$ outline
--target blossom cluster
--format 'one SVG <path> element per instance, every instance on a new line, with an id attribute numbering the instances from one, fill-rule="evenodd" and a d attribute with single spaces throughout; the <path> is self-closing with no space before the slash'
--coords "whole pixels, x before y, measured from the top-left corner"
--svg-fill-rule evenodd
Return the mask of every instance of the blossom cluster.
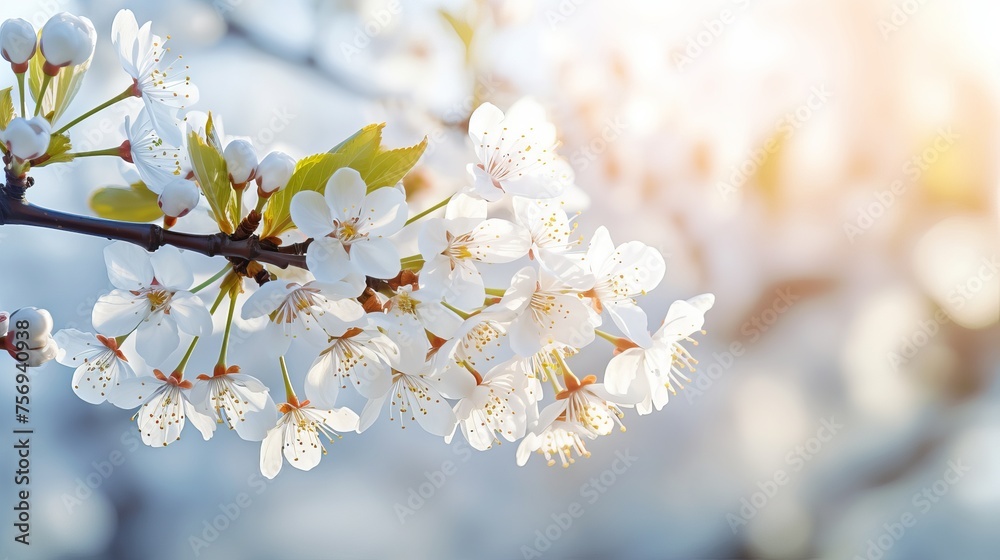
<path id="1" fill-rule="evenodd" d="M 135 109 L 123 122 L 124 142 L 94 154 L 118 157 L 131 165 L 128 175 L 154 194 L 166 228 L 183 227 L 185 214 L 206 210 L 232 240 L 253 238 L 276 249 L 296 237 L 305 254 L 301 269 L 291 271 L 250 260 L 228 259 L 219 274 L 198 283 L 181 250 L 169 245 L 152 252 L 125 241 L 112 242 L 103 253 L 113 291 L 99 296 L 92 313 L 93 333 L 68 328 L 51 335 L 52 321 L 47 313 L 29 307 L 13 314 L 32 315 L 31 366 L 53 359 L 75 369 L 71 387 L 83 401 L 132 409 L 144 444 L 163 447 L 178 440 L 189 422 L 208 441 L 219 426 L 227 426 L 244 440 L 260 442 L 260 470 L 271 479 L 285 463 L 302 470 L 312 470 L 326 452 L 324 443 L 349 432 L 363 432 L 381 418 L 451 441 L 460 436 L 474 449 L 485 450 L 502 441 L 517 442 L 516 462 L 523 465 L 534 451 L 563 467 L 588 454 L 587 442 L 622 429 L 626 409 L 644 415 L 663 408 L 697 362 L 687 349 L 715 300 L 710 293 L 672 304 L 662 321 L 651 320 L 637 302 L 662 282 L 667 267 L 660 251 L 636 240 L 618 244 L 602 225 L 587 239 L 576 232 L 578 193 L 572 168 L 557 152 L 557 131 L 539 104 L 526 98 L 505 111 L 485 102 L 469 118 L 470 157 L 467 186 L 431 208 L 415 214 L 399 181 L 420 155 L 403 162 L 352 137 L 330 152 L 298 160 L 278 151 L 259 157 L 251 140 L 224 136 L 217 116 L 187 111 L 198 90 L 148 22 L 140 27 L 131 12 L 123 9 L 113 21 L 111 39 L 131 84 L 110 103 L 135 101 Z M 93 56 L 97 36 L 88 19 L 60 13 L 43 27 L 39 39 L 27 21 L 9 19 L 0 30 L 1 52 L 21 81 L 30 64 L 39 64 L 44 77 L 35 101 L 43 109 L 45 83 L 75 79 Z M 57 103 L 27 119 L 21 88 L 22 111 L 0 131 L 9 176 L 24 176 L 32 167 L 91 154 L 53 153 L 54 140 L 91 112 L 53 132 L 64 107 Z M 274 363 L 248 375 L 228 352 L 236 315 L 261 329 Z M 211 339 L 214 314 L 226 316 L 219 357 L 215 365 L 188 367 L 195 346 Z M 610 360 L 602 370 L 573 357 L 595 341 L 604 345 Z M 283 357 L 290 352 L 315 358 L 306 371 L 289 371 Z M 275 399 L 270 383 L 280 379 L 283 398 Z M 169 360 L 186 346 L 179 364 Z"/>

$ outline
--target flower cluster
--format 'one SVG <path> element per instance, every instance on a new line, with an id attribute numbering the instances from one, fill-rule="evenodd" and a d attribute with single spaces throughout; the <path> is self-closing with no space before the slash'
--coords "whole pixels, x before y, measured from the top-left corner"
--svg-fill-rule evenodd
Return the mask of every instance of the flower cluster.
<path id="1" fill-rule="evenodd" d="M 32 63 L 42 68 L 34 118 L 23 110 L 0 130 L 9 177 L 23 177 L 33 167 L 89 155 L 116 156 L 134 166 L 135 182 L 154 194 L 165 228 L 184 227 L 179 219 L 197 209 L 209 213 L 228 242 L 254 241 L 254 247 L 297 259 L 290 271 L 257 259 L 229 257 L 219 273 L 197 284 L 184 252 L 168 244 L 151 253 L 127 241 L 115 241 L 103 251 L 113 290 L 98 299 L 92 314 L 93 332 L 65 329 L 50 337 L 51 317 L 30 307 L 14 314 L 32 314 L 31 366 L 53 358 L 75 370 L 71 387 L 83 401 L 138 410 L 134 417 L 146 445 L 163 447 L 179 439 L 189 421 L 206 441 L 224 424 L 245 440 L 260 442 L 260 470 L 271 479 L 287 464 L 304 471 L 315 467 L 335 437 L 368 429 L 381 418 L 445 439 L 464 438 L 472 448 L 483 451 L 502 441 L 517 442 L 517 463 L 524 464 L 533 451 L 565 466 L 588 454 L 587 442 L 622 429 L 626 409 L 643 414 L 662 409 L 696 363 L 687 347 L 715 300 L 709 293 L 671 305 L 663 322 L 651 322 L 638 302 L 663 281 L 666 265 L 659 251 L 637 240 L 616 244 L 605 226 L 585 240 L 568 209 L 581 206 L 571 167 L 557 152 L 557 132 L 539 104 L 526 98 L 504 112 L 488 102 L 475 109 L 468 122 L 474 160 L 468 163 L 467 187 L 422 212 L 412 212 L 400 179 L 414 166 L 426 144 L 392 150 L 381 147 L 381 126 L 366 127 L 328 152 L 297 160 L 279 151 L 260 158 L 251 140 L 225 137 L 218 116 L 187 111 L 198 92 L 161 38 L 123 9 L 113 21 L 112 42 L 131 82 L 119 96 L 53 132 L 65 100 L 45 102 L 44 91 L 54 81 L 79 79 L 93 54 L 96 34 L 88 19 L 60 13 L 44 26 L 36 50 L 35 31 L 23 20 L 7 20 L 0 29 L 1 51 L 21 80 Z M 105 106 L 130 99 L 142 101 L 124 121 L 125 141 L 104 151 L 70 153 L 68 128 Z M 228 354 L 234 330 L 254 328 L 275 358 L 271 366 L 254 365 L 254 376 L 244 373 Z M 214 314 L 226 317 L 217 362 L 187 374 L 194 347 L 212 340 Z M 603 372 L 573 357 L 600 338 L 611 360 Z M 314 357 L 306 371 L 289 372 L 284 355 Z M 281 385 L 285 399 L 276 404 L 269 383 Z"/>

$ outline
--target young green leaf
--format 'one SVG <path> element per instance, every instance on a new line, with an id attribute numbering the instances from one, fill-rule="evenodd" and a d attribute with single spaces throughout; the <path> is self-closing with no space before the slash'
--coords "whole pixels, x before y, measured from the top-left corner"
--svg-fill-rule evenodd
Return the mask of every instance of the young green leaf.
<path id="1" fill-rule="evenodd" d="M 62 115 L 68 107 L 81 87 L 84 76 L 89 68 L 91 61 L 89 60 L 79 65 L 62 67 L 58 74 L 52 78 L 45 92 L 41 112 L 52 123 L 56 122 Z M 29 88 L 32 99 L 37 102 L 43 76 L 42 67 L 44 63 L 44 56 L 35 56 L 30 60 L 29 83 Z"/>
<path id="2" fill-rule="evenodd" d="M 232 234 L 239 219 L 236 215 L 238 211 L 237 204 L 233 190 L 230 185 L 225 160 L 222 154 L 195 131 L 189 131 L 188 136 L 188 152 L 197 181 L 208 202 L 221 232 Z"/>
<path id="3" fill-rule="evenodd" d="M 15 116 L 15 110 L 12 98 L 12 87 L 8 87 L 0 90 L 0 130 L 4 130 Z"/>
<path id="4" fill-rule="evenodd" d="M 163 215 L 157 203 L 157 195 L 148 190 L 144 183 L 140 182 L 128 187 L 102 187 L 92 193 L 89 200 L 89 205 L 96 215 L 102 218 L 121 221 L 134 222 L 148 222 L 158 219 Z"/>

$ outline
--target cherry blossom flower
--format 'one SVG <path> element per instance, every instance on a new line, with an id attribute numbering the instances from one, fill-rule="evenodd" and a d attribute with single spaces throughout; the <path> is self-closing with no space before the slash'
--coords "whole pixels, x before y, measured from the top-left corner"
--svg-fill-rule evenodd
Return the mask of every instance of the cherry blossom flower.
<path id="1" fill-rule="evenodd" d="M 130 243 L 116 242 L 106 247 L 104 252 L 109 278 L 116 289 L 98 299 L 93 311 L 93 323 L 98 332 L 110 336 L 121 336 L 137 330 L 136 350 L 145 360 L 155 365 L 161 363 L 180 343 L 179 330 L 193 336 L 201 336 L 212 331 L 211 316 L 200 298 L 186 290 L 193 284 L 193 275 L 184 262 L 179 250 L 171 246 L 164 246 L 152 255 Z"/>
<path id="2" fill-rule="evenodd" d="M 133 78 L 136 97 L 141 97 L 157 135 L 173 146 L 182 146 L 183 137 L 176 121 L 177 113 L 198 100 L 197 86 L 192 85 L 186 67 L 176 69 L 163 58 L 169 52 L 163 39 L 151 32 L 151 21 L 139 27 L 131 10 L 123 9 L 118 12 L 112 24 L 112 42 L 118 53 L 120 62 L 126 73 Z"/>
<path id="3" fill-rule="evenodd" d="M 501 438 L 512 442 L 524 436 L 527 424 L 526 409 L 527 405 L 519 394 L 519 384 L 516 373 L 504 368 L 494 368 L 481 378 L 477 378 L 474 387 L 455 405 L 454 410 L 458 422 L 456 430 L 460 430 L 472 448 L 485 451 Z M 453 433 L 446 437 L 446 443 L 450 443 L 454 435 Z"/>
<path id="4" fill-rule="evenodd" d="M 622 431 L 626 431 L 621 422 L 623 415 L 619 405 L 632 404 L 623 402 L 624 398 L 613 395 L 606 389 L 603 383 L 597 383 L 596 376 L 590 375 L 579 381 L 572 373 L 566 371 L 563 376 L 567 388 L 556 395 L 556 401 L 548 405 L 541 411 L 537 425 L 543 427 L 557 420 L 563 420 L 597 436 L 609 435 L 617 424 Z"/>
<path id="5" fill-rule="evenodd" d="M 314 239 L 307 252 L 307 265 L 319 280 L 334 281 L 344 274 L 337 266 L 342 261 L 340 254 L 347 252 L 353 269 L 366 276 L 385 279 L 393 278 L 400 272 L 400 258 L 397 248 L 386 238 L 401 230 L 407 218 L 407 207 L 404 193 L 394 188 L 379 188 L 368 194 L 366 184 L 358 172 L 350 168 L 343 168 L 336 171 L 326 184 L 325 194 L 305 190 L 295 195 L 290 206 L 292 220 L 301 232 Z"/>
<path id="6" fill-rule="evenodd" d="M 316 346 L 326 343 L 330 336 L 341 332 L 364 317 L 364 309 L 354 298 L 364 290 L 364 281 L 357 274 L 338 281 L 330 282 L 309 281 L 304 284 L 279 279 L 265 284 L 255 291 L 244 304 L 241 311 L 242 318 L 247 320 L 267 316 L 270 342 L 276 344 L 275 349 L 278 353 L 284 353 L 293 339 L 302 338 Z"/>
<path id="7" fill-rule="evenodd" d="M 401 353 L 393 362 L 392 375 L 388 389 L 376 396 L 369 398 L 360 416 L 359 433 L 369 428 L 380 415 L 385 403 L 389 400 L 390 422 L 398 419 L 401 427 L 405 430 L 407 422 L 415 422 L 431 434 L 443 437 L 453 432 L 456 424 L 456 418 L 450 404 L 442 394 L 442 388 L 447 393 L 457 393 L 463 380 L 460 376 L 434 377 L 428 375 L 433 372 L 422 356 L 414 356 Z M 368 390 L 364 392 L 371 395 L 374 391 Z"/>
<path id="8" fill-rule="evenodd" d="M 681 341 L 690 339 L 691 335 L 702 328 L 705 313 L 714 304 L 714 295 L 705 294 L 686 301 L 676 301 L 671 305 L 659 330 L 652 336 L 651 343 L 646 346 L 635 345 L 621 352 L 610 361 L 605 372 L 604 382 L 609 392 L 614 395 L 638 394 L 641 399 L 635 407 L 640 415 L 650 414 L 653 410 L 661 410 L 667 403 L 671 393 L 676 394 L 676 389 L 682 387 L 681 380 L 690 381 L 684 374 L 684 369 L 692 370 L 696 362 L 689 352 L 681 345 Z"/>
<path id="9" fill-rule="evenodd" d="M 512 349 L 521 356 L 531 356 L 548 344 L 559 343 L 581 348 L 594 340 L 595 319 L 584 301 L 579 295 L 564 288 L 555 276 L 526 266 L 514 276 L 511 285 L 499 303 L 488 309 L 505 310 L 512 312 L 515 317 L 507 328 Z"/>
<path id="10" fill-rule="evenodd" d="M 72 384 L 74 392 L 83 400 L 92 404 L 100 404 L 113 397 L 121 382 L 136 377 L 135 373 L 115 339 L 98 334 L 87 333 L 74 329 L 64 329 L 53 335 L 59 349 L 56 359 L 60 364 L 75 368 Z"/>
<path id="11" fill-rule="evenodd" d="M 419 235 L 418 244 L 425 263 L 420 275 L 422 287 L 429 287 L 444 294 L 445 301 L 460 308 L 471 309 L 482 307 L 485 296 L 484 283 L 475 263 L 509 263 L 526 255 L 530 247 L 530 239 L 527 230 L 516 224 L 502 219 L 486 219 L 486 203 L 459 194 L 449 202 L 449 214 L 452 218 L 427 220 Z"/>
<path id="12" fill-rule="evenodd" d="M 308 399 L 322 407 L 333 407 L 336 403 L 340 389 L 351 383 L 365 398 L 375 398 L 385 394 L 392 380 L 392 369 L 390 364 L 397 359 L 398 351 L 396 344 L 387 336 L 374 327 L 351 327 L 339 335 L 331 337 L 328 344 L 320 353 L 309 369 L 305 382 L 305 389 Z"/>
<path id="13" fill-rule="evenodd" d="M 418 363 L 423 361 L 430 350 L 429 334 L 441 339 L 450 339 L 462 324 L 462 318 L 442 304 L 440 298 L 430 289 L 414 290 L 412 285 L 404 285 L 397 289 L 395 294 L 383 304 L 384 312 L 370 315 L 373 324 L 385 332 L 398 348 L 401 361 Z"/>
<path id="14" fill-rule="evenodd" d="M 154 370 L 154 376 L 144 376 L 123 380 L 109 400 L 120 408 L 129 409 L 142 406 L 133 418 L 137 423 L 143 443 L 152 447 L 165 446 L 179 439 L 188 418 L 206 441 L 212 437 L 216 423 L 210 416 L 202 412 L 193 402 L 191 392 L 193 385 L 191 381 L 185 380 L 177 373 L 166 376 L 159 370 Z"/>
<path id="15" fill-rule="evenodd" d="M 269 394 L 269 388 L 256 378 L 247 374 L 241 373 L 239 366 L 231 366 L 227 368 L 219 366 L 212 376 L 201 374 L 194 383 L 191 392 L 191 400 L 203 411 L 214 417 L 217 423 L 225 423 L 243 439 L 250 441 L 262 441 L 268 430 L 275 425 L 278 417 L 276 406 Z"/>
<path id="16" fill-rule="evenodd" d="M 527 434 L 518 446 L 516 456 L 517 464 L 521 466 L 525 465 L 532 452 L 536 452 L 544 456 L 549 467 L 555 465 L 555 456 L 559 457 L 561 464 L 564 468 L 575 462 L 574 453 L 579 457 L 590 457 L 590 453 L 585 446 L 585 439 L 596 439 L 596 435 L 569 422 L 556 420 L 539 431 Z"/>
<path id="17" fill-rule="evenodd" d="M 580 259 L 566 253 L 580 242 L 569 239 L 575 228 L 563 207 L 562 199 L 545 199 L 539 200 L 513 196 L 512 205 L 516 222 L 528 231 L 531 243 L 528 255 L 551 270 L 558 271 L 570 266 L 581 266 Z"/>
<path id="18" fill-rule="evenodd" d="M 659 251 L 635 240 L 615 247 L 607 229 L 601 225 L 591 240 L 586 260 L 595 278 L 594 286 L 585 294 L 592 298 L 593 305 L 597 313 L 607 310 L 612 319 L 627 337 L 641 345 L 648 345 L 650 341 L 645 313 L 636 303 L 635 298 L 655 288 L 661 281 L 665 272 L 665 262 Z"/>
<path id="19" fill-rule="evenodd" d="M 127 141 L 122 145 L 122 159 L 134 164 L 139 176 L 150 191 L 160 194 L 166 184 L 182 175 L 183 156 L 181 151 L 164 142 L 155 130 L 148 111 L 143 107 L 134 115 L 126 115 L 124 127 Z"/>
<path id="20" fill-rule="evenodd" d="M 318 465 L 322 457 L 327 451 L 320 438 L 320 433 L 333 443 L 333 437 L 340 437 L 338 433 L 358 429 L 358 415 L 348 408 L 324 410 L 310 406 L 308 400 L 301 403 L 282 403 L 277 409 L 283 414 L 274 427 L 269 430 L 261 445 L 260 468 L 262 475 L 271 480 L 280 472 L 283 463 L 282 456 L 293 467 L 300 470 L 307 471 Z"/>
<path id="21" fill-rule="evenodd" d="M 480 163 L 467 166 L 475 182 L 468 192 L 488 201 L 495 201 L 508 194 L 533 198 L 549 198 L 560 196 L 573 181 L 573 173 L 568 164 L 555 153 L 556 141 L 555 127 L 546 120 L 543 108 L 531 99 L 522 99 L 511 107 L 506 115 L 491 103 L 485 103 L 477 108 L 470 118 L 469 133 Z"/>

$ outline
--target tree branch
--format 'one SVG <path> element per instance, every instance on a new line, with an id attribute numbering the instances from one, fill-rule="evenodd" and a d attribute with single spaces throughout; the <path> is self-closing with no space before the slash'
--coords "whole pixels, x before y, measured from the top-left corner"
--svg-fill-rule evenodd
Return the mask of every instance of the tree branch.
<path id="1" fill-rule="evenodd" d="M 294 266 L 307 269 L 304 255 L 284 252 L 268 243 L 262 243 L 258 236 L 254 235 L 242 240 L 234 240 L 224 233 L 210 234 L 191 234 L 166 230 L 158 225 L 121 222 L 72 214 L 48 209 L 31 204 L 13 192 L 0 192 L 0 225 L 26 225 L 54 229 L 133 243 L 151 252 L 165 245 L 170 245 L 209 256 L 221 256 L 269 264 L 283 268 Z"/>

